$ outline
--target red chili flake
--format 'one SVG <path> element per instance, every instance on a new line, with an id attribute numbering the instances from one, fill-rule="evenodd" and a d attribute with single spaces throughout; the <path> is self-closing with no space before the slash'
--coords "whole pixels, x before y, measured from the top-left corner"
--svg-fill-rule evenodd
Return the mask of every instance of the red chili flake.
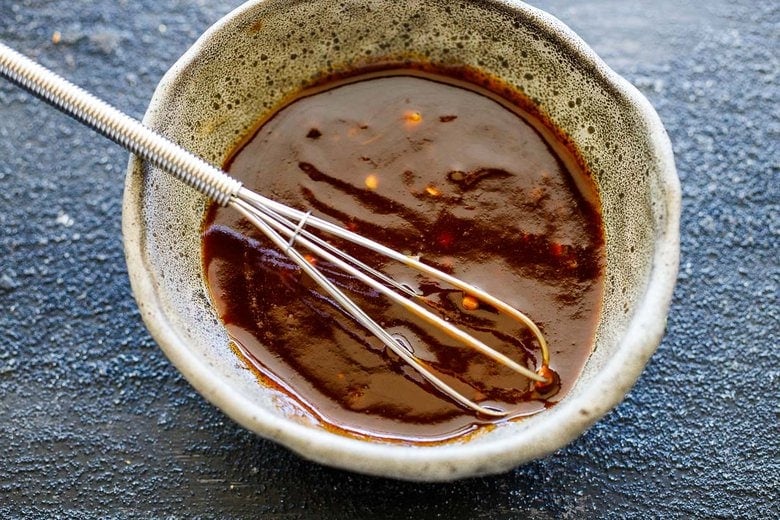
<path id="1" fill-rule="evenodd" d="M 463 297 L 462 302 L 464 309 L 473 311 L 479 309 L 479 300 L 471 295 L 467 295 Z"/>
<path id="2" fill-rule="evenodd" d="M 408 126 L 414 126 L 422 122 L 422 116 L 420 112 L 416 111 L 406 111 L 404 114 L 404 119 Z"/>
<path id="3" fill-rule="evenodd" d="M 438 234 L 436 238 L 436 242 L 439 246 L 447 248 L 453 245 L 455 241 L 455 236 L 451 232 L 447 231 L 443 231 Z"/>
<path id="4" fill-rule="evenodd" d="M 555 372 L 551 369 L 548 366 L 544 365 L 537 370 L 537 374 L 545 378 L 545 382 L 538 381 L 534 383 L 534 387 L 537 392 L 543 393 L 552 389 L 558 382 L 558 378 Z"/>

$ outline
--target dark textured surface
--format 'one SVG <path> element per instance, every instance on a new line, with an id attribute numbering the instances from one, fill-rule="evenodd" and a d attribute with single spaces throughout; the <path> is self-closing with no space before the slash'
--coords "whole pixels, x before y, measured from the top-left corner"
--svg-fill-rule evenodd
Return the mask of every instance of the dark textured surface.
<path id="1" fill-rule="evenodd" d="M 780 100 L 778 94 L 780 7 L 775 0 L 712 1 L 547 0 L 536 2 L 575 29 L 610 65 L 640 88 L 657 108 L 671 136 L 683 187 L 682 264 L 666 338 L 627 400 L 573 444 L 553 455 L 501 476 L 444 484 L 422 485 L 365 477 L 314 465 L 239 428 L 196 394 L 161 354 L 142 325 L 129 289 L 121 245 L 120 212 L 126 153 L 5 83 L 0 86 L 0 517 L 145 517 L 388 518 L 779 517 L 780 445 L 778 263 L 780 231 Z M 141 116 L 159 78 L 204 29 L 240 2 L 234 1 L 89 1 L 0 0 L 0 39 L 133 114 Z M 54 31 L 62 33 L 58 45 L 51 43 Z"/>

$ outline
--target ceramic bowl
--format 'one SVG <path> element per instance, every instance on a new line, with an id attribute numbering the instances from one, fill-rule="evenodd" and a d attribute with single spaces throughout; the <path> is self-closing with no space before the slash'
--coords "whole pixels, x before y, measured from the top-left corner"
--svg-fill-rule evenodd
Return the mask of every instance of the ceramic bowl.
<path id="1" fill-rule="evenodd" d="M 304 86 L 328 73 L 377 63 L 421 60 L 445 66 L 470 66 L 496 76 L 525 93 L 542 113 L 574 144 L 591 171 L 600 191 L 606 234 L 606 284 L 595 349 L 575 387 L 564 400 L 547 411 L 464 440 L 429 446 L 412 446 L 345 437 L 299 419 L 274 390 L 263 387 L 228 347 L 228 338 L 211 305 L 202 274 L 200 232 L 206 199 L 166 174 L 135 159 L 130 160 L 123 210 L 125 245 L 132 287 L 145 322 L 167 356 L 204 397 L 245 427 L 312 460 L 353 471 L 412 480 L 444 480 L 502 472 L 563 447 L 621 401 L 636 380 L 662 337 L 678 266 L 680 194 L 670 143 L 659 119 L 647 100 L 633 87 L 607 67 L 581 39 L 554 17 L 520 2 L 489 0 L 451 2 L 447 0 L 269 0 L 248 2 L 214 25 L 167 73 L 156 90 L 144 122 L 215 164 L 221 164 L 234 146 L 263 118 Z"/>

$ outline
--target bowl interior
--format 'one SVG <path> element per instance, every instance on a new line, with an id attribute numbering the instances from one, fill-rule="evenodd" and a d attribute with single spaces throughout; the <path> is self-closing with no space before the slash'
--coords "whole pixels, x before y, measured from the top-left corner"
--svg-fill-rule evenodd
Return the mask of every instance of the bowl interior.
<path id="1" fill-rule="evenodd" d="M 580 40 L 555 19 L 523 4 L 486 1 L 412 0 L 345 2 L 333 0 L 297 1 L 267 0 L 247 3 L 211 29 L 165 76 L 154 96 L 144 122 L 216 165 L 222 163 L 230 151 L 256 124 L 302 88 L 330 73 L 378 64 L 419 60 L 446 67 L 473 67 L 501 79 L 523 93 L 574 144 L 593 175 L 600 191 L 606 234 L 607 274 L 603 309 L 598 328 L 596 348 L 575 388 L 561 404 L 532 418 L 507 424 L 463 442 L 413 448 L 345 438 L 321 429 L 295 413 L 275 391 L 261 387 L 228 347 L 228 339 L 209 301 L 202 274 L 200 228 L 207 199 L 167 175 L 132 158 L 127 181 L 124 212 L 125 240 L 132 285 L 147 325 L 170 359 L 202 394 L 242 424 L 315 460 L 359 471 L 413 479 L 439 479 L 501 471 L 561 447 L 622 399 L 660 340 L 676 268 L 676 226 L 679 202 L 669 144 L 655 114 L 643 98 L 602 64 Z"/>

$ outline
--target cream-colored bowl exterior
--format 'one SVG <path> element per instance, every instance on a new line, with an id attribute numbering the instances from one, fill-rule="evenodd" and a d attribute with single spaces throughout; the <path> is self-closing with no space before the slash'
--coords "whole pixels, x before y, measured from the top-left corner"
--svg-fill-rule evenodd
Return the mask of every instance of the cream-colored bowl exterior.
<path id="1" fill-rule="evenodd" d="M 527 95 L 549 119 L 573 141 L 592 172 L 600 190 L 607 238 L 607 278 L 596 348 L 575 388 L 558 406 L 525 420 L 507 423 L 476 437 L 434 446 L 412 446 L 349 438 L 325 430 L 293 413 L 275 391 L 262 387 L 228 347 L 228 338 L 209 301 L 201 269 L 200 227 L 206 200 L 192 189 L 134 158 L 130 161 L 123 208 L 123 230 L 131 283 L 145 323 L 168 357 L 203 396 L 245 427 L 317 462 L 365 473 L 412 480 L 444 480 L 501 472 L 563 447 L 623 399 L 660 343 L 678 268 L 680 196 L 670 143 L 656 112 L 636 89 L 608 68 L 571 30 L 549 15 L 518 1 L 394 0 L 249 1 L 216 24 L 173 66 L 158 86 L 144 122 L 215 164 L 221 164 L 235 144 L 262 118 L 280 106 L 291 95 L 324 73 L 381 61 L 423 60 L 446 66 L 472 66 L 499 77 Z"/>

